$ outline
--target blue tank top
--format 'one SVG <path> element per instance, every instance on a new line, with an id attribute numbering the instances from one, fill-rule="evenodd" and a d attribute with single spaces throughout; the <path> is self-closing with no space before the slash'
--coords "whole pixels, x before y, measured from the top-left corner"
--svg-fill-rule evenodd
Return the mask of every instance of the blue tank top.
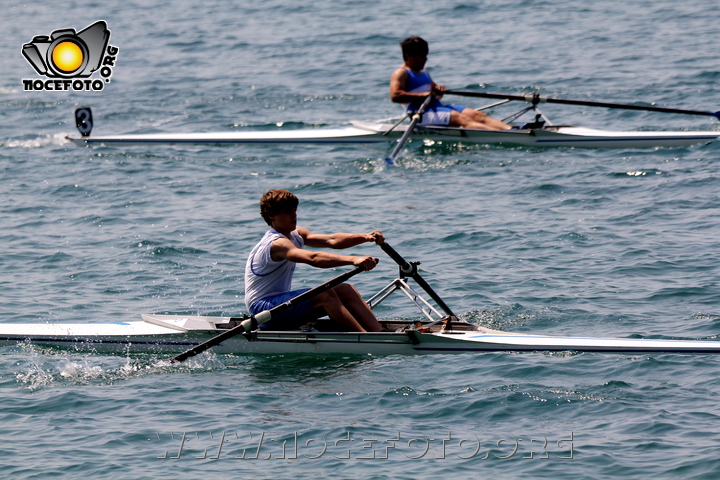
<path id="1" fill-rule="evenodd" d="M 430 92 L 432 85 L 432 81 L 428 72 L 424 69 L 420 72 L 415 72 L 406 67 L 402 67 L 408 74 L 408 81 L 405 90 L 409 93 L 419 93 Z M 404 104 L 406 111 L 413 112 L 417 110 L 422 102 L 416 102 L 418 103 Z M 434 99 L 429 108 L 435 108 L 442 105 L 437 99 Z"/>

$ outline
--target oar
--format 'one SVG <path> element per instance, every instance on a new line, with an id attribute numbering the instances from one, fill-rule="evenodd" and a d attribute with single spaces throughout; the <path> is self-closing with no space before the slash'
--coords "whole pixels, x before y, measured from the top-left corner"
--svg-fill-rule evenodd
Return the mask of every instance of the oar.
<path id="1" fill-rule="evenodd" d="M 381 135 L 386 136 L 390 133 L 410 116 L 412 115 L 412 112 L 407 112 L 400 120 L 389 129 Z"/>
<path id="2" fill-rule="evenodd" d="M 408 262 L 392 247 L 384 241 L 380 246 L 384 252 L 398 264 L 402 273 L 414 279 L 415 281 L 436 303 L 446 314 L 452 317 L 456 317 L 450 308 L 445 303 L 442 299 L 427 283 L 418 272 L 417 263 L 412 263 Z"/>
<path id="3" fill-rule="evenodd" d="M 713 116 L 720 120 L 720 111 L 713 112 L 709 111 L 678 109 L 672 108 L 613 103 L 575 100 L 558 98 L 544 97 L 537 94 L 517 95 L 511 95 L 490 93 L 447 90 L 445 94 L 452 94 L 462 96 L 515 100 L 524 101 L 536 105 L 540 103 L 550 103 L 586 106 L 648 111 L 667 113 Z"/>
<path id="4" fill-rule="evenodd" d="M 412 119 L 410 125 L 397 144 L 390 156 L 385 158 L 387 165 L 392 165 L 396 157 L 404 145 L 404 144 L 418 123 L 420 122 L 422 115 L 433 99 L 432 91 L 423 102 L 416 112 L 412 115 Z"/>
<path id="5" fill-rule="evenodd" d="M 170 362 L 181 362 L 215 346 L 230 338 L 240 334 L 254 330 L 260 325 L 270 320 L 277 315 L 297 305 L 346 281 L 353 276 L 365 270 L 362 266 L 344 273 L 336 277 L 293 298 L 288 301 L 273 308 L 251 316 L 238 325 L 170 359 Z"/>

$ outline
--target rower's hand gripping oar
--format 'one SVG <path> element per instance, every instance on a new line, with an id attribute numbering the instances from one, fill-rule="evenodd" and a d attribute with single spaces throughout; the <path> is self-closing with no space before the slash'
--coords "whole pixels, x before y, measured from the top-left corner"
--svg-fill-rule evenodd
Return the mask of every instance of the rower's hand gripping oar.
<path id="1" fill-rule="evenodd" d="M 258 326 L 270 320 L 277 315 L 336 286 L 346 281 L 355 275 L 364 271 L 364 267 L 356 267 L 355 269 L 341 274 L 325 283 L 311 289 L 273 308 L 248 317 L 238 325 L 170 359 L 172 363 L 185 361 L 188 358 L 199 354 L 213 347 L 234 336 L 255 330 Z"/>
<path id="2" fill-rule="evenodd" d="M 409 126 L 398 142 L 391 154 L 385 160 L 388 165 L 392 165 L 395 159 L 416 126 L 421 121 L 422 115 L 431 102 L 434 97 L 431 91 L 416 112 L 412 116 L 411 122 Z"/>
<path id="3" fill-rule="evenodd" d="M 400 271 L 402 275 L 412 278 L 435 302 L 445 313 L 448 317 L 445 324 L 449 326 L 449 322 L 457 318 L 450 308 L 434 290 L 429 285 L 419 273 L 417 266 L 420 262 L 408 262 L 392 247 L 385 242 L 379 244 L 383 251 L 400 266 Z"/>
<path id="4" fill-rule="evenodd" d="M 588 101 L 566 99 L 558 98 L 544 97 L 537 94 L 517 95 L 512 95 L 478 92 L 461 91 L 447 90 L 445 94 L 452 94 L 462 96 L 514 100 L 522 101 L 536 105 L 540 103 L 550 103 L 598 107 L 648 111 L 667 113 L 685 114 L 707 116 L 713 116 L 720 120 L 720 111 L 714 112 L 709 111 L 678 109 L 673 108 L 646 106 L 638 105 Z"/>

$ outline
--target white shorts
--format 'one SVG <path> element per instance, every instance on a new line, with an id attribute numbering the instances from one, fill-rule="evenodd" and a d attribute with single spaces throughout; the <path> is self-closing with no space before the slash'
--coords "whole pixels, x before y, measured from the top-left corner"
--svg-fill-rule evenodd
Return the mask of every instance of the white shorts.
<path id="1" fill-rule="evenodd" d="M 445 126 L 449 125 L 451 113 L 453 111 L 461 112 L 467 107 L 459 105 L 441 105 L 443 106 L 434 107 L 423 113 L 422 118 L 418 125 L 422 126 L 435 125 L 441 125 Z"/>

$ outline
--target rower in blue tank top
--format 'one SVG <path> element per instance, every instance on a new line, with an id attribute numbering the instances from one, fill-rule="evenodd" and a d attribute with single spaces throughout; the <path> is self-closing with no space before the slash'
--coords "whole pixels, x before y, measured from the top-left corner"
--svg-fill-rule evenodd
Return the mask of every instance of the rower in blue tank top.
<path id="1" fill-rule="evenodd" d="M 460 105 L 444 105 L 439 101 L 446 89 L 434 83 L 429 74 L 424 68 L 429 50 L 427 42 L 419 37 L 415 36 L 408 38 L 401 42 L 404 64 L 392 74 L 390 82 L 390 97 L 393 102 L 402 104 L 409 111 L 415 111 L 431 91 L 435 97 L 429 108 L 425 112 L 419 125 L 434 125 L 457 126 L 467 128 L 498 130 L 504 130 L 512 128 L 502 121 L 493 118 L 480 111 Z"/>

